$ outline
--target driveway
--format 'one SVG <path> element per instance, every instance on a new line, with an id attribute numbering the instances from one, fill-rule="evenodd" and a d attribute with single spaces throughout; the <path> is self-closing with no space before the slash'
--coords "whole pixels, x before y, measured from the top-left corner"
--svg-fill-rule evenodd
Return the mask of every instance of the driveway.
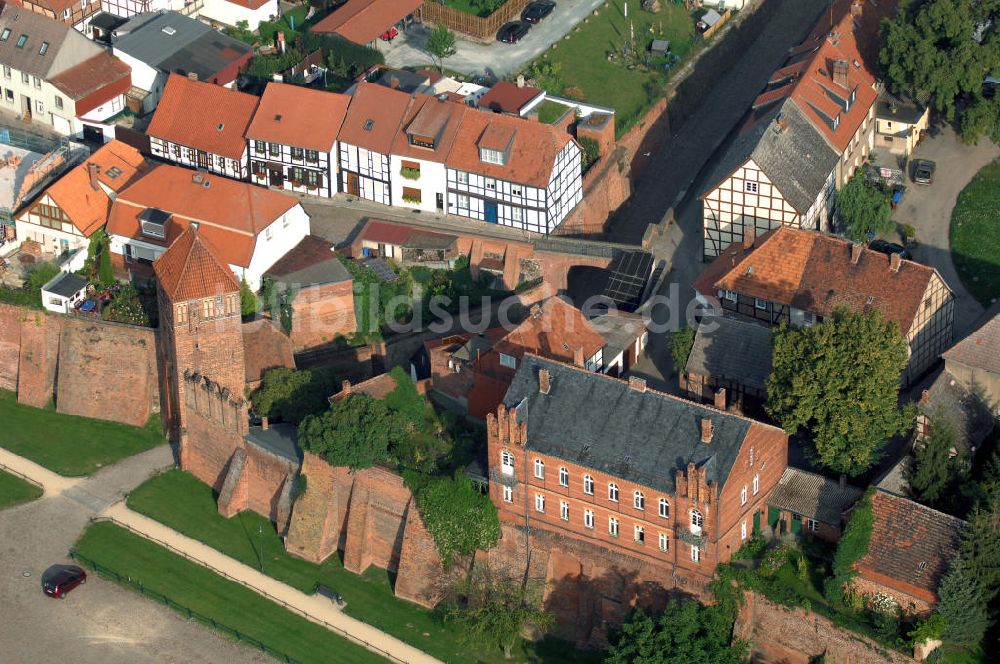
<path id="1" fill-rule="evenodd" d="M 445 68 L 468 75 L 489 75 L 499 80 L 515 73 L 565 35 L 586 16 L 604 4 L 605 0 L 557 0 L 557 8 L 539 24 L 533 25 L 527 35 L 518 44 L 504 44 L 494 41 L 483 43 L 465 39 L 456 33 L 456 54 L 444 62 Z M 422 67 L 430 65 L 433 61 L 424 48 L 431 29 L 422 25 L 415 25 L 389 44 L 379 41 L 379 48 L 385 55 L 386 64 L 393 67 Z"/>
<path id="2" fill-rule="evenodd" d="M 955 339 L 964 338 L 984 312 L 983 308 L 967 291 L 959 278 L 951 257 L 949 236 L 951 215 L 959 194 L 980 169 L 1000 157 L 1000 149 L 986 138 L 982 139 L 978 145 L 970 146 L 961 143 L 950 126 L 945 126 L 935 135 L 927 139 L 916 148 L 910 159 L 928 159 L 936 162 L 935 181 L 928 186 L 914 184 L 907 176 L 907 190 L 902 202 L 894 212 L 893 219 L 900 223 L 908 223 L 915 227 L 917 245 L 911 252 L 915 260 L 934 267 L 955 294 Z"/>

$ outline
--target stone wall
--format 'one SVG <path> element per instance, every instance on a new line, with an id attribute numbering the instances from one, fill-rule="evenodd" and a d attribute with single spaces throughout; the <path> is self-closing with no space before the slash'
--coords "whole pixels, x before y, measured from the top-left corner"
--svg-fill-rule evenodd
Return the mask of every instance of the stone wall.
<path id="1" fill-rule="evenodd" d="M 5 304 L 0 304 L 0 389 L 12 391 L 17 391 L 19 359 L 20 355 L 22 318 L 27 314 L 27 310 Z"/>
<path id="2" fill-rule="evenodd" d="M 755 593 L 748 593 L 734 627 L 734 638 L 750 641 L 752 660 L 759 663 L 808 664 L 815 657 L 824 656 L 827 664 L 910 664 L 916 661 L 913 657 L 894 650 L 890 650 L 863 636 L 836 626 L 829 619 L 801 608 L 785 608 Z"/>
<path id="3" fill-rule="evenodd" d="M 598 236 L 605 232 L 609 217 L 628 199 L 632 191 L 631 171 L 629 164 L 630 151 L 625 146 L 620 146 L 593 164 L 583 178 L 583 199 L 552 233 L 556 235 L 589 236 Z"/>
<path id="4" fill-rule="evenodd" d="M 235 452 L 245 446 L 244 440 L 248 427 L 245 405 L 240 398 L 224 392 L 220 385 L 197 374 L 187 374 L 181 378 L 181 398 L 184 404 L 184 415 L 183 426 L 180 431 L 180 466 L 217 490 L 221 490 L 226 479 L 230 463 Z"/>
<path id="5" fill-rule="evenodd" d="M 24 308 L 21 320 L 20 348 L 17 385 L 18 399 L 20 403 L 36 407 L 45 407 L 54 395 L 58 356 L 58 350 L 62 318 Z"/>
<path id="6" fill-rule="evenodd" d="M 288 526 L 288 510 L 281 507 L 282 500 L 292 491 L 298 469 L 295 463 L 247 441 L 244 446 L 236 449 L 229 461 L 219 493 L 218 508 L 220 514 L 229 518 L 243 511 L 250 510 L 275 522 L 279 533 L 284 532 Z"/>
<path id="7" fill-rule="evenodd" d="M 290 335 L 295 351 L 299 351 L 329 343 L 338 335 L 348 336 L 357 330 L 354 307 L 353 280 L 339 283 L 322 285 L 302 289 L 296 292 L 292 302 L 292 322 Z"/>

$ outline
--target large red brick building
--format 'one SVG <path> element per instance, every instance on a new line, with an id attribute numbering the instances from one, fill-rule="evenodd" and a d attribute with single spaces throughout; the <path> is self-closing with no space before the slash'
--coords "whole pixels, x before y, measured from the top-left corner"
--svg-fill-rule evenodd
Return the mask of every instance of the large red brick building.
<path id="1" fill-rule="evenodd" d="M 529 533 L 540 530 L 588 543 L 695 582 L 696 587 L 711 578 L 718 563 L 727 561 L 750 535 L 766 509 L 766 497 L 779 480 L 787 465 L 787 435 L 777 428 L 651 390 L 640 380 L 623 381 L 529 354 L 523 357 L 502 405 L 488 419 L 488 460 L 491 496 L 503 522 Z"/>

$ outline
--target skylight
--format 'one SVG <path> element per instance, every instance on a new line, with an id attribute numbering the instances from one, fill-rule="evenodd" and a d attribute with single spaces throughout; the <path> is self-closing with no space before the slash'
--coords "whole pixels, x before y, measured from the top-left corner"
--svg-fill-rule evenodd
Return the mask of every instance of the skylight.
<path id="1" fill-rule="evenodd" d="M 18 39 L 16 43 L 16 48 L 23 48 L 27 41 L 29 37 L 25 34 L 21 34 Z"/>
<path id="2" fill-rule="evenodd" d="M 4 28 L 2 32 L 1 34 L 0 32 L 0 41 L 7 41 L 12 31 L 8 28 Z"/>
<path id="3" fill-rule="evenodd" d="M 373 129 L 375 122 L 373 119 L 368 119 L 365 123 L 363 129 L 366 131 L 370 131 Z"/>
<path id="4" fill-rule="evenodd" d="M 39 54 L 41 55 L 45 55 L 49 47 L 49 43 L 43 41 L 39 50 Z"/>
<path id="5" fill-rule="evenodd" d="M 115 179 L 123 173 L 123 171 L 117 167 L 112 166 L 108 169 L 105 175 L 111 179 Z"/>

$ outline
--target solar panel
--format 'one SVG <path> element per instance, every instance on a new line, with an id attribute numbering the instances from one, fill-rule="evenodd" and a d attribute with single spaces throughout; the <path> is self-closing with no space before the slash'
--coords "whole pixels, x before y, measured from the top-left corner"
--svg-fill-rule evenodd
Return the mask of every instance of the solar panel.
<path id="1" fill-rule="evenodd" d="M 631 251 L 619 254 L 609 268 L 610 275 L 606 286 L 603 295 L 613 301 L 618 308 L 625 311 L 633 311 L 639 306 L 642 293 L 651 272 L 654 257 L 646 251 Z"/>
<path id="2" fill-rule="evenodd" d="M 373 270 L 379 279 L 387 283 L 396 281 L 398 276 L 391 267 L 380 258 L 372 258 L 365 261 L 363 264 Z"/>

